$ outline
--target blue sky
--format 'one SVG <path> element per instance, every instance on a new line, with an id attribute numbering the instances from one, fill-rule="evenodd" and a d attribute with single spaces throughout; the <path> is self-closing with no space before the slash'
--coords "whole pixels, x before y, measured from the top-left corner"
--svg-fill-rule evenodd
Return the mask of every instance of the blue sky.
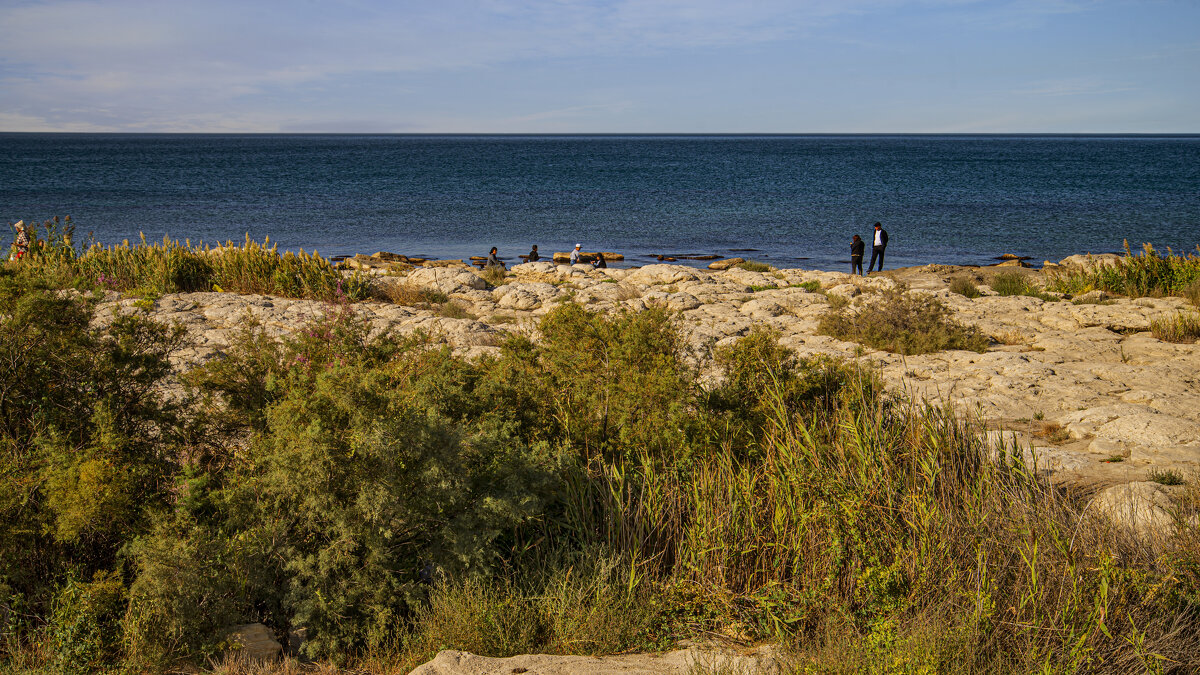
<path id="1" fill-rule="evenodd" d="M 1200 132 L 1200 2 L 1193 0 L 1090 1 L 1086 0 L 811 0 L 735 2 L 728 0 L 504 0 L 342 1 L 0 0 L 0 131 L 230 132 L 741 133 L 872 132 Z"/>

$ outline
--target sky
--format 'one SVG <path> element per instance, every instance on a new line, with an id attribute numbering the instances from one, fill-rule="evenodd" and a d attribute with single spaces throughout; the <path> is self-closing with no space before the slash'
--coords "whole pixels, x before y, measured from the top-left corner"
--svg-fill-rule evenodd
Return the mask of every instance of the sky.
<path id="1" fill-rule="evenodd" d="M 267 3 L 251 0 L 0 0 L 0 131 L 418 133 L 1200 133 L 1200 0 L 474 0 L 293 0 Z"/>

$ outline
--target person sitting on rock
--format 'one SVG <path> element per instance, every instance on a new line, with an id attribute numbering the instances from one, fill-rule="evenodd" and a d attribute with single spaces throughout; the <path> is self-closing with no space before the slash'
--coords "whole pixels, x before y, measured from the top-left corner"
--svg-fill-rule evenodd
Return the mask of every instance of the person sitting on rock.
<path id="1" fill-rule="evenodd" d="M 538 252 L 538 247 L 535 243 L 532 248 L 527 258 L 527 262 L 535 262 L 540 260 L 540 256 Z"/>
<path id="2" fill-rule="evenodd" d="M 498 267 L 504 270 L 505 266 L 504 263 L 497 258 L 497 247 L 492 247 L 487 258 L 485 265 L 486 268 Z"/>
<path id="3" fill-rule="evenodd" d="M 570 255 L 569 262 L 572 265 L 578 264 L 582 261 L 580 260 L 581 252 L 581 244 L 577 243 L 574 248 Z"/>
<path id="4" fill-rule="evenodd" d="M 596 259 L 592 263 L 593 267 L 599 269 L 603 269 L 607 268 L 606 260 L 602 252 L 598 252 Z"/>

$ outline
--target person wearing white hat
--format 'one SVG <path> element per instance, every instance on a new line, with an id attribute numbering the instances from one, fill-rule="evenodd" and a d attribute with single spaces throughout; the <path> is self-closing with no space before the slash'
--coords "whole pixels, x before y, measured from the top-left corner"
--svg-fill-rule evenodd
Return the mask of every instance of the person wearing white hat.
<path id="1" fill-rule="evenodd" d="M 574 249 L 570 254 L 570 264 L 572 265 L 580 263 L 581 249 L 581 244 L 576 243 Z"/>

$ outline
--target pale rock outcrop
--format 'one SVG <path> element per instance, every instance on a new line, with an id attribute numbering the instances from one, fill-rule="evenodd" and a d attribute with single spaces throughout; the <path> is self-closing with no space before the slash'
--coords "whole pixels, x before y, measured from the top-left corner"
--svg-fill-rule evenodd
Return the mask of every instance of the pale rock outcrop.
<path id="1" fill-rule="evenodd" d="M 1088 508 L 1097 514 L 1110 520 L 1113 524 L 1145 539 L 1155 540 L 1165 538 L 1173 532 L 1175 526 L 1174 505 L 1167 491 L 1156 483 L 1145 481 L 1136 481 L 1126 484 L 1113 486 L 1099 493 L 1089 504 Z"/>
<path id="2" fill-rule="evenodd" d="M 449 295 L 458 292 L 473 289 L 480 290 L 487 288 L 487 282 L 481 277 L 470 270 L 459 268 L 450 267 L 446 268 L 424 268 L 414 269 L 406 278 L 407 282 L 413 286 L 435 290 Z"/>

